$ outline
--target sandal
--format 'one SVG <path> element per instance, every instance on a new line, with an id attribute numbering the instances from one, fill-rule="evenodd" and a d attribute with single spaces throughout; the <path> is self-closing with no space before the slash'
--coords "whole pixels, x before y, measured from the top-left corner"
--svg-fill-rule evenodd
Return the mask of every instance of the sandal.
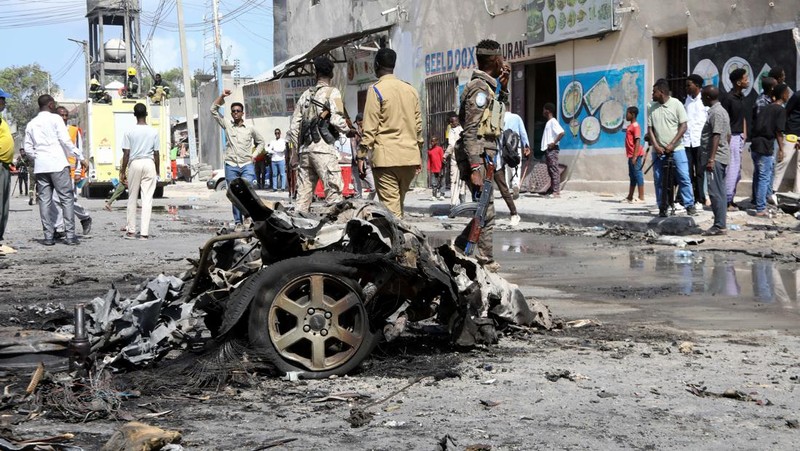
<path id="1" fill-rule="evenodd" d="M 149 238 L 149 236 L 147 235 L 141 235 L 138 239 L 142 241 L 147 241 Z"/>
<path id="2" fill-rule="evenodd" d="M 136 239 L 136 234 L 134 233 L 129 232 L 124 235 L 124 237 L 125 239 L 134 240 Z"/>

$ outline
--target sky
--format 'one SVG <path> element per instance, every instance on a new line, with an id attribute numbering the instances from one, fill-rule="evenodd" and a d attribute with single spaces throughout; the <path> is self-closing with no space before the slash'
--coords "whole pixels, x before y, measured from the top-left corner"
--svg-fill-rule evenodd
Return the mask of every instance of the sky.
<path id="1" fill-rule="evenodd" d="M 2 67 L 17 66 L 38 63 L 51 74 L 62 90 L 64 99 L 81 99 L 85 94 L 85 62 L 80 45 L 67 39 L 88 40 L 88 21 L 86 17 L 86 0 L 0 0 L 0 42 L 4 42 Z M 219 0 L 223 55 L 232 65 L 234 59 L 240 59 L 240 75 L 245 76 L 257 76 L 273 67 L 272 28 L 272 0 Z M 140 0 L 142 13 L 141 22 L 142 43 L 148 46 L 144 56 L 156 71 L 164 71 L 181 65 L 179 34 L 177 30 L 176 0 Z M 211 0 L 183 0 L 184 17 L 187 28 L 187 44 L 191 74 L 197 69 L 213 74 L 213 33 Z M 122 38 L 111 33 L 121 34 L 122 27 L 104 28 L 104 39 Z"/>

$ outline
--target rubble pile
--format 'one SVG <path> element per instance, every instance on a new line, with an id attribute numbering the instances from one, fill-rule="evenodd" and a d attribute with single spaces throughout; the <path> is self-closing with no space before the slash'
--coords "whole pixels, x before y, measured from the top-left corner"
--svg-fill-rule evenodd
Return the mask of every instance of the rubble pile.
<path id="1" fill-rule="evenodd" d="M 400 335 L 407 323 L 433 319 L 444 327 L 455 345 L 464 347 L 497 342 L 496 327 L 507 324 L 551 330 L 554 324 L 548 307 L 524 297 L 516 285 L 485 269 L 450 243 L 433 249 L 425 235 L 374 203 L 344 201 L 331 207 L 322 215 L 307 215 L 287 211 L 278 204 L 265 205 L 246 183 L 233 182 L 228 196 L 255 221 L 253 231 L 233 233 L 223 229 L 205 245 L 192 270 L 178 277 L 160 275 L 142 285 L 140 294 L 125 300 L 115 288 L 86 305 L 85 329 L 90 348 L 88 365 L 99 375 L 105 368 L 115 372 L 153 365 L 172 351 L 211 350 L 217 355 L 206 354 L 207 366 L 196 356 L 200 367 L 224 366 L 224 359 L 240 359 L 250 350 L 251 356 L 263 357 L 281 372 L 321 378 L 349 372 L 367 357 L 382 336 L 390 340 Z M 76 331 L 68 323 L 55 331 L 66 335 Z"/>

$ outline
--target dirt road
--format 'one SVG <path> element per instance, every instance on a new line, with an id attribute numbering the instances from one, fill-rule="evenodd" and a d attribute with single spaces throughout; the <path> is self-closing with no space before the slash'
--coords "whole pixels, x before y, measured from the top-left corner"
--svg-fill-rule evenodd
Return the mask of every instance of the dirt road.
<path id="1" fill-rule="evenodd" d="M 648 244 L 643 236 L 597 237 L 605 232 L 522 224 L 530 231 L 497 231 L 495 246 L 506 276 L 520 285 L 526 295 L 542 299 L 562 321 L 592 319 L 595 324 L 545 333 L 509 330 L 498 346 L 459 352 L 424 325 L 415 325 L 397 341 L 380 346 L 359 372 L 345 378 L 291 382 L 264 376 L 235 378 L 235 382 L 219 390 L 159 390 L 157 367 L 153 372 L 156 382 L 144 388 L 142 397 L 125 400 L 120 419 L 68 424 L 45 415 L 10 426 L 16 435 L 31 438 L 65 432 L 76 433 L 74 443 L 86 449 L 98 449 L 126 418 L 142 418 L 145 423 L 182 431 L 186 450 L 251 450 L 280 439 L 296 439 L 276 449 L 424 449 L 463 449 L 480 443 L 495 449 L 796 449 L 800 412 L 800 354 L 797 264 L 786 256 L 797 240 L 793 231 L 767 238 L 764 230 L 745 229 L 726 238 L 707 242 L 687 253 L 673 247 Z M 13 326 L 39 319 L 27 306 L 61 302 L 67 306 L 101 295 L 114 283 L 126 296 L 135 294 L 135 286 L 161 272 L 177 274 L 189 267 L 184 258 L 197 256 L 197 250 L 229 214 L 229 205 L 220 194 L 182 188 L 168 191 L 169 198 L 157 201 L 151 241 L 123 241 L 124 203 L 110 213 L 101 210 L 102 201 L 83 201 L 94 215 L 94 234 L 77 247 L 45 247 L 28 238 L 40 239 L 38 213 L 15 197 L 7 240 L 21 251 L 0 261 L 0 325 Z M 432 218 L 411 218 L 436 240 L 456 234 Z M 354 429 L 348 420 L 354 407 L 375 414 L 367 425 Z M 781 250 L 780 258 L 757 258 L 738 251 Z M 120 390 L 128 389 L 137 375 L 121 375 L 116 382 Z M 412 382 L 406 390 L 380 403 L 385 396 Z"/>

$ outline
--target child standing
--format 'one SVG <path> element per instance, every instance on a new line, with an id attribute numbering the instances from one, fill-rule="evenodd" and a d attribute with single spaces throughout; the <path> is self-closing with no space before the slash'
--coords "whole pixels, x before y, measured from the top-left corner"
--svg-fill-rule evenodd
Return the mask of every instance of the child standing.
<path id="1" fill-rule="evenodd" d="M 434 200 L 444 200 L 444 191 L 442 187 L 442 170 L 444 155 L 444 150 L 438 143 L 438 137 L 431 137 L 431 146 L 428 152 L 428 169 L 431 174 L 432 196 Z"/>
<path id="2" fill-rule="evenodd" d="M 627 109 L 626 116 L 626 120 L 630 123 L 626 131 L 625 146 L 630 182 L 629 194 L 625 200 L 629 203 L 644 201 L 644 183 L 642 170 L 644 163 L 644 150 L 641 144 L 641 129 L 636 119 L 638 115 L 638 107 L 632 106 Z M 638 188 L 638 199 L 634 199 L 634 190 Z"/>

